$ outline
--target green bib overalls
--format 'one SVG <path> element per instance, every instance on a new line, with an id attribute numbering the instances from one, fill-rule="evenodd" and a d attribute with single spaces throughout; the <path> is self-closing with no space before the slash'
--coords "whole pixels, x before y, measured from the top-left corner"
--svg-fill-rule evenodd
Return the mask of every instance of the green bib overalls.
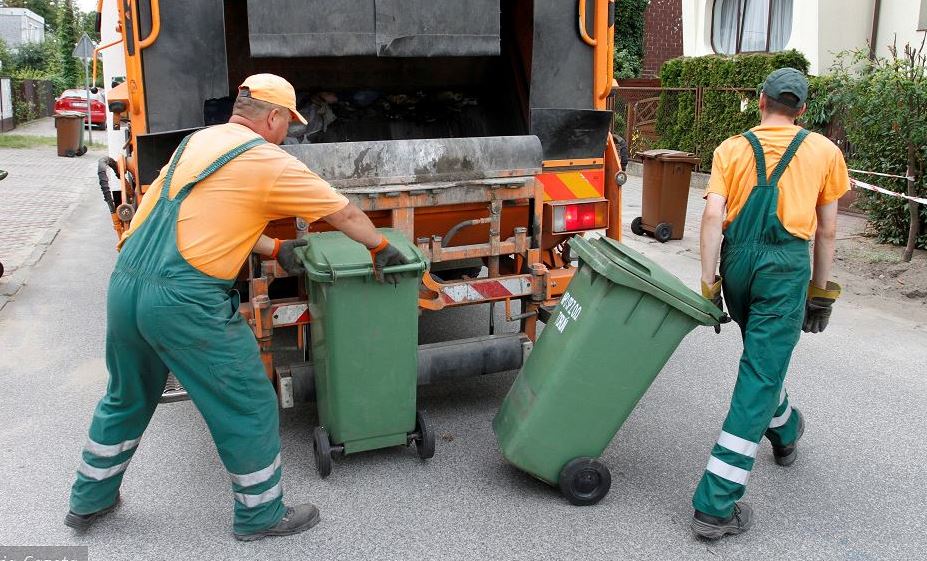
<path id="1" fill-rule="evenodd" d="M 760 441 L 764 434 L 777 446 L 790 445 L 797 437 L 798 415 L 793 415 L 784 386 L 784 380 L 793 350 L 799 339 L 805 310 L 805 302 L 811 271 L 808 241 L 794 236 L 783 227 L 777 215 L 778 183 L 809 132 L 803 129 L 797 134 L 768 181 L 763 147 L 752 131 L 744 134 L 753 148 L 757 166 L 758 182 L 741 211 L 725 231 L 721 254 L 720 272 L 723 278 L 723 291 L 730 315 L 741 329 L 744 348 L 729 411 L 718 440 L 712 451 L 706 470 L 694 494 L 693 505 L 696 510 L 722 518 L 730 516 L 735 502 L 744 495 Z"/>
<path id="2" fill-rule="evenodd" d="M 165 178 L 160 197 L 143 225 L 127 239 L 117 260 L 108 291 L 106 357 L 110 377 L 107 392 L 95 410 L 71 497 L 71 510 L 79 515 L 94 512 L 113 504 L 125 470 L 158 403 L 169 371 L 181 382 L 206 421 L 224 465 L 231 476 L 235 503 L 234 532 L 242 534 L 257 532 L 276 524 L 283 516 L 277 404 L 274 390 L 267 378 L 253 333 L 238 312 L 239 296 L 232 288 L 233 281 L 215 278 L 198 271 L 186 261 L 177 248 L 177 222 L 181 204 L 197 184 L 242 153 L 265 141 L 256 138 L 222 155 L 171 199 L 169 195 L 173 173 L 190 137 L 179 145 Z"/>

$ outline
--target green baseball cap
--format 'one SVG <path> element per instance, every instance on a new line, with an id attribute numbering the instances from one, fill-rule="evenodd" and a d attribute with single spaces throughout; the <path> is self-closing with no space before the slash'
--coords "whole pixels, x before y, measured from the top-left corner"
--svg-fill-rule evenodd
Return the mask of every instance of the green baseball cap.
<path id="1" fill-rule="evenodd" d="M 797 69 L 791 68 L 781 68 L 771 73 L 767 78 L 762 87 L 762 92 L 771 98 L 784 105 L 798 109 L 804 106 L 808 96 L 809 84 L 805 75 Z M 797 105 L 782 97 L 786 93 L 794 95 L 797 99 Z"/>

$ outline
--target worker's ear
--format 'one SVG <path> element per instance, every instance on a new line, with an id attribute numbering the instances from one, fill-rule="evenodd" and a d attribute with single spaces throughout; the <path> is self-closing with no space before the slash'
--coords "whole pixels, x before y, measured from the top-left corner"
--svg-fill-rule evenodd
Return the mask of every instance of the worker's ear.
<path id="1" fill-rule="evenodd" d="M 797 113 L 796 119 L 801 117 L 806 113 L 808 109 L 807 104 L 806 104 L 802 106 L 802 107 L 798 114 Z"/>
<path id="2" fill-rule="evenodd" d="M 761 92 L 760 95 L 758 104 L 761 112 L 766 110 L 766 102 L 767 98 L 765 93 Z"/>

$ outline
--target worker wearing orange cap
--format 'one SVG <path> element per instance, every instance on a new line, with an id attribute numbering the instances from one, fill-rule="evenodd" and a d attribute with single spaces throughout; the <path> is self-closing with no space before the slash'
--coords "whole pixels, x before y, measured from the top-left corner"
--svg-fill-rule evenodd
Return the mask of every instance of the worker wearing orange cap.
<path id="1" fill-rule="evenodd" d="M 242 541 L 298 533 L 316 525 L 320 511 L 310 503 L 287 508 L 282 501 L 280 446 L 276 394 L 267 378 L 252 331 L 238 312 L 239 298 L 231 286 L 251 251 L 274 258 L 292 274 L 300 269 L 294 250 L 306 240 L 274 240 L 261 235 L 270 220 L 297 216 L 310 222 L 322 219 L 369 249 L 379 281 L 385 267 L 407 262 L 401 252 L 386 242 L 364 213 L 295 158 L 279 148 L 291 121 L 307 122 L 296 110 L 294 88 L 280 76 L 258 73 L 241 84 L 230 122 L 193 133 L 184 139 L 145 196 L 128 231 L 124 234 L 108 293 L 106 356 L 110 379 L 107 392 L 96 408 L 73 487 L 66 525 L 82 530 L 118 505 L 120 482 L 159 400 L 169 371 L 181 382 L 204 417 L 232 483 L 234 499 L 234 536 Z"/>

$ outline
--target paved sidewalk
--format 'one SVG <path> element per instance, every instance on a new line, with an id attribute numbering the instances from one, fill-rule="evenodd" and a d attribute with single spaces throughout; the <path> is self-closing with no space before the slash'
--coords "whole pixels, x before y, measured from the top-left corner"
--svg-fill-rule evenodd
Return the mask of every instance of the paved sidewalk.
<path id="1" fill-rule="evenodd" d="M 46 117 L 37 119 L 24 124 L 18 125 L 15 129 L 8 131 L 2 134 L 31 136 L 50 137 L 56 137 L 57 134 L 53 117 Z"/>
<path id="2" fill-rule="evenodd" d="M 34 149 L 0 149 L 0 168 L 9 172 L 9 176 L 0 183 L 0 260 L 6 268 L 0 282 L 0 310 L 10 301 L 27 281 L 30 267 L 39 261 L 60 231 L 67 223 L 68 217 L 82 198 L 97 196 L 96 161 L 100 154 L 91 152 L 80 158 L 58 158 L 52 146 Z"/>

